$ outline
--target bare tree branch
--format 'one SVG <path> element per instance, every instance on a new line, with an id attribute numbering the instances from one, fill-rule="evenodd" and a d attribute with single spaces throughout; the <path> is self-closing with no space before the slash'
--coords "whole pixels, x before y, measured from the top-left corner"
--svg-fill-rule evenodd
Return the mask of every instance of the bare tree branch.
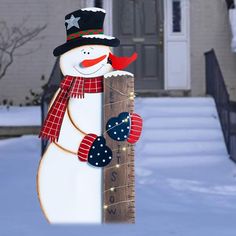
<path id="1" fill-rule="evenodd" d="M 46 25 L 40 26 L 38 26 L 34 28 L 29 28 L 25 27 L 26 21 L 25 19 L 20 25 L 11 27 L 8 26 L 5 21 L 0 21 L 0 79 L 1 79 L 5 76 L 7 71 L 14 61 L 14 58 L 18 55 L 27 55 L 35 51 L 36 50 L 30 50 L 24 54 L 17 54 L 17 49 L 21 48 L 22 47 L 29 42 L 34 40 L 43 39 L 38 37 L 41 32 L 46 28 Z"/>

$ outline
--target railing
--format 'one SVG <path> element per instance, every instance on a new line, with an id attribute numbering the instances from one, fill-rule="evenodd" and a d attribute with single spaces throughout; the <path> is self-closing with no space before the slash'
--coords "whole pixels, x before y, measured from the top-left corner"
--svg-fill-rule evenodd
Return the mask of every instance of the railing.
<path id="1" fill-rule="evenodd" d="M 231 119 L 235 112 L 235 109 L 233 109 L 234 103 L 230 101 L 230 97 L 218 62 L 216 55 L 213 49 L 205 53 L 206 71 L 206 94 L 211 96 L 214 98 L 219 116 L 220 121 L 223 132 L 226 145 L 231 158 L 236 162 L 235 148 L 236 144 L 235 140 L 234 125 Z"/>
<path id="2" fill-rule="evenodd" d="M 236 8 L 235 7 L 234 0 L 226 0 L 226 2 L 228 9 Z"/>

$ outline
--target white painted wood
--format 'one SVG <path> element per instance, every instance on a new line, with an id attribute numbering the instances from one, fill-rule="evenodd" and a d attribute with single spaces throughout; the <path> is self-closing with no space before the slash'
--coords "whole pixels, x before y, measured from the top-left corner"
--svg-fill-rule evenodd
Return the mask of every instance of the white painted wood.
<path id="1" fill-rule="evenodd" d="M 101 223 L 102 214 L 102 210 L 101 203 L 102 205 L 101 192 L 101 169 L 96 168 L 91 166 L 86 163 L 78 161 L 75 155 L 69 154 L 60 150 L 56 145 L 51 143 L 41 161 L 38 176 L 38 191 L 42 208 L 46 216 L 51 223 Z M 70 139 L 75 138 L 71 134 Z"/>
<path id="2" fill-rule="evenodd" d="M 187 81 L 188 76 L 188 72 L 187 67 L 189 66 L 188 57 L 187 58 L 188 51 L 186 47 L 186 42 L 180 41 L 176 42 L 170 41 L 168 44 L 167 50 L 166 52 L 168 56 L 168 78 L 167 83 L 168 89 L 187 89 L 188 87 L 188 79 Z"/>
<path id="3" fill-rule="evenodd" d="M 62 150 L 52 143 L 50 144 L 41 161 L 39 166 L 37 182 L 38 188 L 38 194 L 42 209 L 47 219 L 52 223 L 102 223 L 102 169 L 94 167 L 84 162 L 79 161 L 76 154 L 71 154 Z M 111 65 L 107 63 L 107 57 L 99 63 L 88 68 L 81 67 L 81 62 L 86 59 L 93 59 L 99 57 L 104 54 L 108 56 L 110 51 L 109 47 L 96 45 L 87 45 L 71 50 L 61 56 L 60 61 L 60 65 L 63 75 L 69 75 L 85 77 L 95 77 L 103 75 L 111 71 Z M 77 126 L 86 133 L 93 133 L 97 135 L 102 135 L 102 112 L 103 108 L 102 103 L 103 97 L 103 93 L 97 93 L 91 94 L 85 93 L 84 99 L 76 98 L 70 98 L 68 104 L 67 109 L 69 109 L 72 119 Z M 67 113 L 64 117 L 58 142 L 62 147 L 77 153 L 78 148 L 84 135 L 74 127 Z"/>
<path id="4" fill-rule="evenodd" d="M 46 216 L 51 223 L 101 223 L 102 219 L 102 197 L 101 193 L 102 187 L 102 169 L 94 167 L 78 160 L 77 155 L 73 155 L 65 152 L 60 149 L 54 144 L 50 144 L 41 161 L 38 174 L 38 191 L 42 207 Z M 85 94 L 85 100 L 72 98 L 69 102 L 69 107 L 73 121 L 84 131 L 87 133 L 94 133 L 101 136 L 102 130 L 102 93 L 98 93 L 96 94 Z M 80 142 L 84 136 L 75 129 L 66 113 L 64 117 L 58 143 L 63 147 L 72 151 L 77 152 Z"/>
<path id="5" fill-rule="evenodd" d="M 103 7 L 106 11 L 106 17 L 104 23 L 104 33 L 108 35 L 113 35 L 113 9 L 112 11 L 113 4 L 113 0 L 108 0 L 110 1 L 105 0 L 107 1 L 103 1 Z"/>
<path id="6" fill-rule="evenodd" d="M 106 15 L 104 23 L 104 32 L 107 36 L 108 35 L 112 36 L 113 34 L 113 0 L 105 0 L 107 1 L 103 1 L 103 7 L 106 11 Z M 112 49 L 111 47 L 111 51 L 114 51 L 113 47 Z"/>
<path id="7" fill-rule="evenodd" d="M 94 0 L 84 0 L 84 7 L 89 7 L 87 8 L 92 7 L 94 6 Z"/>
<path id="8" fill-rule="evenodd" d="M 181 0 L 181 13 L 182 17 L 181 24 L 181 32 L 176 33 L 171 30 L 173 29 L 172 22 L 172 4 L 173 0 L 164 0 L 164 6 L 165 10 L 164 11 L 165 15 L 164 19 L 165 23 L 165 32 L 164 36 L 165 46 L 164 51 L 165 49 L 165 86 L 164 86 L 166 90 L 172 90 L 185 89 L 187 90 L 191 88 L 190 81 L 190 39 L 189 34 L 190 36 L 189 27 L 189 4 L 190 4 L 189 0 Z"/>

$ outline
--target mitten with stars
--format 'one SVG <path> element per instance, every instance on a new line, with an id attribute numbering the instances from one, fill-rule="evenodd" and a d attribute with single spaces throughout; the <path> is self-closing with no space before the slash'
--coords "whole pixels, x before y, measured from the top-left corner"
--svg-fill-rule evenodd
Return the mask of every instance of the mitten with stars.
<path id="1" fill-rule="evenodd" d="M 112 153 L 111 149 L 107 146 L 106 147 L 106 142 L 103 136 L 98 136 L 94 134 L 87 134 L 83 139 L 80 144 L 78 151 L 78 157 L 80 161 L 87 162 L 91 165 L 97 167 L 103 167 L 107 165 L 111 162 L 112 158 Z"/>

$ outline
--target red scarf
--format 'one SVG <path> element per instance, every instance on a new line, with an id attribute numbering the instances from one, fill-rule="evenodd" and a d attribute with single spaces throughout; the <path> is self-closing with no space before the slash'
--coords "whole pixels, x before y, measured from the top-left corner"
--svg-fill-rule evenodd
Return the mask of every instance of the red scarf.
<path id="1" fill-rule="evenodd" d="M 62 123 L 69 99 L 70 97 L 79 98 L 84 98 L 84 93 L 98 93 L 103 92 L 103 77 L 87 78 L 68 76 L 67 75 L 60 85 L 60 91 L 50 109 L 45 120 L 40 133 L 39 137 L 53 141 L 58 141 L 59 136 Z"/>

